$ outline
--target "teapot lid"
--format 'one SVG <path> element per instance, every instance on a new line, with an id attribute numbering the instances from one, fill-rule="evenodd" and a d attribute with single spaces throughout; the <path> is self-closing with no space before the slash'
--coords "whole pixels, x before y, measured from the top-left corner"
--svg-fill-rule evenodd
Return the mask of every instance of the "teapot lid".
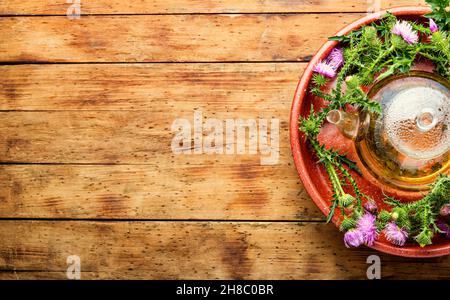
<path id="1" fill-rule="evenodd" d="M 428 78 L 415 76 L 413 77 L 407 77 L 393 81 L 384 87 L 379 91 L 378 96 L 386 99 L 383 103 L 383 125 L 390 144 L 398 151 L 408 157 L 421 160 L 426 160 L 435 158 L 444 154 L 449 150 L 450 142 L 449 118 L 450 92 L 445 86 L 438 82 Z"/>

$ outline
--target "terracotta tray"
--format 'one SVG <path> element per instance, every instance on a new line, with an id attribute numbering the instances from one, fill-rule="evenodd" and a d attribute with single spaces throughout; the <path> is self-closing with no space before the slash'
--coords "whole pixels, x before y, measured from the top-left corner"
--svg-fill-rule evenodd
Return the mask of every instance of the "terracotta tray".
<path id="1" fill-rule="evenodd" d="M 290 138 L 292 151 L 296 168 L 305 188 L 317 206 L 324 214 L 328 216 L 332 193 L 325 169 L 319 164 L 312 150 L 298 129 L 298 122 L 299 116 L 308 116 L 312 102 L 317 106 L 317 98 L 309 93 L 308 88 L 313 72 L 313 66 L 326 57 L 339 42 L 327 41 L 320 49 L 312 59 L 299 82 L 292 105 L 290 119 Z M 450 240 L 441 238 L 434 239 L 433 245 L 422 248 L 415 244 L 409 244 L 403 247 L 398 247 L 391 244 L 380 234 L 380 238 L 372 248 L 390 254 L 407 257 L 436 257 L 450 254 Z M 417 193 L 403 193 L 380 185 L 367 174 L 363 176 L 354 176 L 363 192 L 373 197 L 379 206 L 384 207 L 383 200 L 383 193 L 390 194 L 404 201 L 414 201 L 422 196 Z M 401 7 L 387 10 L 395 15 L 403 19 L 422 21 L 425 14 L 431 11 L 427 8 L 423 7 Z M 360 19 L 342 29 L 335 35 L 344 35 L 367 24 L 375 22 L 388 11 L 381 11 Z M 338 140 L 342 139 L 342 144 L 353 160 L 357 160 L 353 143 L 346 142 L 338 132 L 330 130 L 327 134 Z M 340 214 L 337 209 L 332 221 L 338 227 Z M 427 69 L 423 65 L 420 69 Z M 337 230 L 336 234 L 341 234 Z"/>

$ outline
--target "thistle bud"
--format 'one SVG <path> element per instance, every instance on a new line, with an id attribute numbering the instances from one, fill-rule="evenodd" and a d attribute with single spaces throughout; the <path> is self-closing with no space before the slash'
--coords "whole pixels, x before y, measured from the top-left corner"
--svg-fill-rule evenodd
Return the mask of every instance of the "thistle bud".
<path id="1" fill-rule="evenodd" d="M 371 26 L 368 26 L 364 28 L 363 32 L 363 36 L 367 42 L 371 44 L 372 45 L 376 44 L 379 42 L 378 35 L 376 28 L 375 28 Z"/>
<path id="2" fill-rule="evenodd" d="M 433 232 L 429 229 L 424 229 L 420 234 L 415 237 L 415 239 L 419 244 L 422 247 L 424 247 L 432 244 Z"/>
<path id="3" fill-rule="evenodd" d="M 348 76 L 345 81 L 346 81 L 347 86 L 352 89 L 355 88 L 359 87 L 361 85 L 359 77 L 355 75 L 351 75 L 353 76 Z"/>
<path id="4" fill-rule="evenodd" d="M 439 29 L 438 25 L 437 25 L 433 19 L 429 19 L 429 28 L 432 33 L 434 33 L 438 31 Z"/>
<path id="5" fill-rule="evenodd" d="M 391 220 L 392 216 L 388 211 L 382 210 L 379 214 L 378 216 L 380 220 L 384 223 L 385 223 Z"/>
<path id="6" fill-rule="evenodd" d="M 378 211 L 378 207 L 375 201 L 371 199 L 364 204 L 364 209 L 369 212 L 373 214 L 374 214 Z"/>
<path id="7" fill-rule="evenodd" d="M 391 216 L 392 220 L 396 221 L 399 217 L 399 216 L 398 212 L 395 212 L 391 213 Z"/>
<path id="8" fill-rule="evenodd" d="M 352 195 L 348 194 L 343 194 L 339 199 L 340 204 L 344 207 L 348 207 L 353 203 L 355 199 Z"/>
<path id="9" fill-rule="evenodd" d="M 397 49 L 403 49 L 407 47 L 408 45 L 401 37 L 396 35 L 392 35 L 391 40 L 392 45 Z"/>
<path id="10" fill-rule="evenodd" d="M 356 225 L 356 221 L 352 218 L 345 217 L 342 222 L 340 226 L 340 230 L 343 231 L 347 231 L 354 228 Z"/>

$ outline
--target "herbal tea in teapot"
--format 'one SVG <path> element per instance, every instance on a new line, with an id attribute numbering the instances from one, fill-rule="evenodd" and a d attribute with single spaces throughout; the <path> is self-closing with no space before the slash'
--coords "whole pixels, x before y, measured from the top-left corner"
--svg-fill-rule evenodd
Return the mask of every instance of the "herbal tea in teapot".
<path id="1" fill-rule="evenodd" d="M 445 172 L 449 166 L 450 133 L 449 129 L 450 95 L 450 86 L 448 81 L 430 73 L 422 72 L 412 72 L 406 75 L 392 77 L 382 81 L 374 86 L 368 95 L 371 99 L 380 103 L 383 113 L 379 115 L 362 113 L 358 116 L 350 116 L 346 113 L 338 111 L 341 118 L 337 117 L 337 111 L 330 112 L 327 119 L 331 122 L 337 124 L 346 135 L 355 139 L 357 151 L 363 165 L 379 180 L 385 183 L 402 189 L 413 190 L 427 189 L 429 184 L 433 182 L 438 174 Z"/>

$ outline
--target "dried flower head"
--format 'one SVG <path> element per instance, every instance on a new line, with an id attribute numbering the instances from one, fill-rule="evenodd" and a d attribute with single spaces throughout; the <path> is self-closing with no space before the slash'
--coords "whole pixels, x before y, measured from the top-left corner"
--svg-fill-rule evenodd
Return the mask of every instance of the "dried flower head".
<path id="1" fill-rule="evenodd" d="M 366 212 L 358 221 L 357 224 L 357 229 L 361 231 L 363 235 L 364 239 L 364 243 L 368 246 L 372 246 L 377 238 L 378 236 L 377 230 L 375 222 L 376 221 L 376 217 L 375 216 L 371 214 Z"/>
<path id="2" fill-rule="evenodd" d="M 320 62 L 314 66 L 313 71 L 326 77 L 331 78 L 335 77 L 336 76 L 336 72 L 335 68 L 331 65 L 325 62 Z"/>
<path id="3" fill-rule="evenodd" d="M 392 29 L 392 33 L 396 35 L 401 36 L 406 43 L 410 44 L 414 44 L 418 42 L 419 38 L 418 33 L 414 30 L 413 30 L 412 26 L 409 22 L 402 20 L 404 21 L 397 21 L 397 22 Z"/>
<path id="4" fill-rule="evenodd" d="M 400 228 L 398 225 L 393 222 L 389 222 L 386 227 L 384 231 L 387 240 L 393 244 L 399 246 L 404 246 L 408 238 L 408 233 L 404 228 Z"/>
<path id="5" fill-rule="evenodd" d="M 331 78 L 335 77 L 337 73 L 337 71 L 344 63 L 344 59 L 343 50 L 340 48 L 334 48 L 325 60 L 320 62 L 314 66 L 313 71 L 326 77 Z"/>
<path id="6" fill-rule="evenodd" d="M 364 238 L 363 234 L 360 230 L 356 229 L 352 229 L 352 230 L 347 231 L 344 236 L 344 243 L 347 248 L 356 247 L 357 247 L 361 246 L 364 242 Z"/>
<path id="7" fill-rule="evenodd" d="M 344 57 L 343 50 L 340 48 L 334 48 L 331 52 L 327 60 L 330 64 L 336 68 L 336 70 L 340 68 L 344 63 Z"/>

